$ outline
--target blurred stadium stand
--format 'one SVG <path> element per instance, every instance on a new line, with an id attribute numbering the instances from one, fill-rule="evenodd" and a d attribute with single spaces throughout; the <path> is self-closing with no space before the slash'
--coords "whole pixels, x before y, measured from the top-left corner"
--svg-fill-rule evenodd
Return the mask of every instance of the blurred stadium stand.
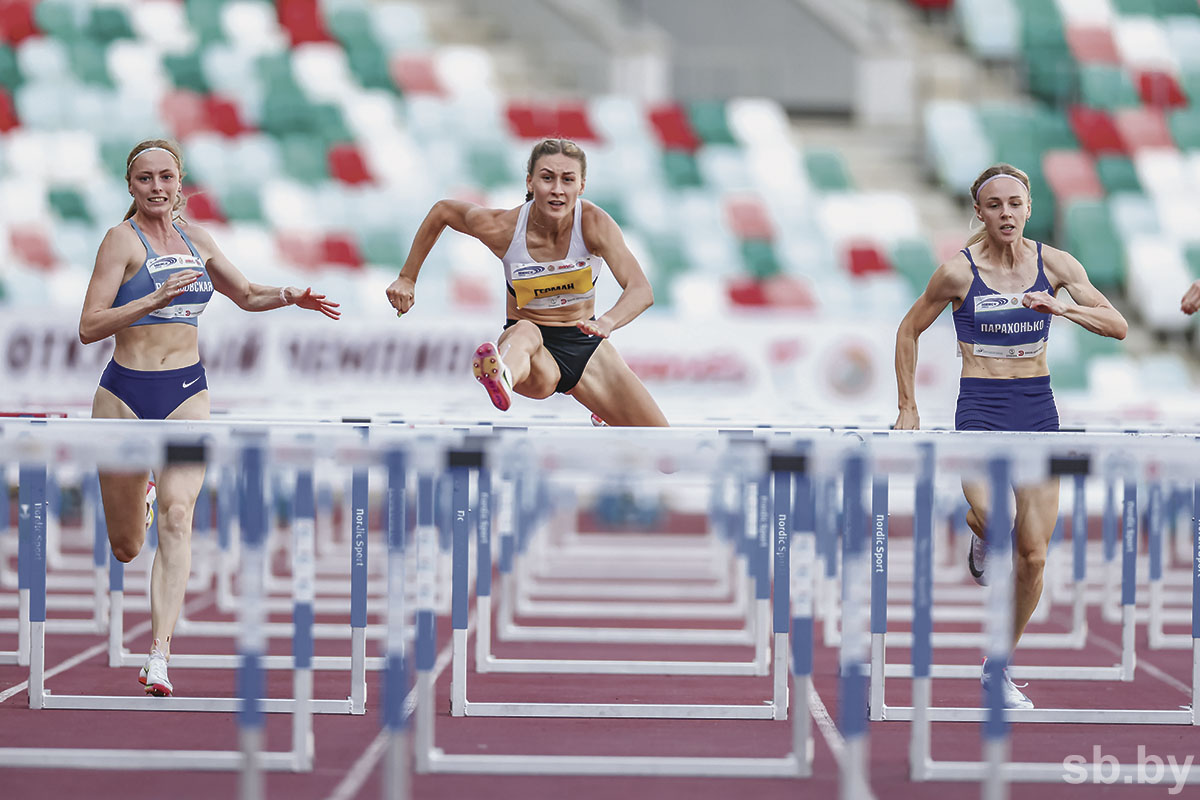
<path id="1" fill-rule="evenodd" d="M 183 143 L 190 219 L 210 226 L 232 260 L 264 283 L 318 282 L 356 315 L 383 315 L 382 288 L 395 276 L 420 219 L 436 199 L 452 195 L 506 208 L 521 202 L 530 140 L 546 134 L 575 138 L 589 153 L 587 196 L 616 217 L 656 288 L 656 313 L 775 308 L 794 314 L 898 320 L 939 262 L 966 240 L 969 184 L 994 160 L 1011 161 L 1031 174 L 1035 208 L 1028 235 L 1070 249 L 1140 327 L 1124 346 L 1060 324 L 1051 356 L 1057 390 L 1098 388 L 1093 373 L 1187 385 L 1189 364 L 1171 348 L 1141 363 L 1126 354 L 1157 347 L 1152 335 L 1191 332 L 1194 322 L 1178 313 L 1178 298 L 1200 269 L 1200 106 L 1200 3 L 1193 0 L 592 0 L 0 0 L 0 304 L 79 306 L 98 242 L 128 207 L 123 160 L 136 140 L 165 134 Z M 492 255 L 461 238 L 446 237 L 422 274 L 422 302 L 451 311 L 503 308 Z"/>

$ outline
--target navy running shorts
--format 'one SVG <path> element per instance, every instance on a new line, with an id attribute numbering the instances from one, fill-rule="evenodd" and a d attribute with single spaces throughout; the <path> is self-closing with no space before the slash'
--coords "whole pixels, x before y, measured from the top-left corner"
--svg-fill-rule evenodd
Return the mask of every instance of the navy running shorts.
<path id="1" fill-rule="evenodd" d="M 543 345 L 552 356 L 560 369 L 560 379 L 556 386 L 556 392 L 565 393 L 573 389 L 581 378 L 585 368 L 593 353 L 603 340 L 603 337 L 589 335 L 578 329 L 575 325 L 563 326 L 552 326 L 536 325 L 541 333 Z M 517 320 L 509 319 L 504 326 L 505 330 L 515 324 Z"/>
<path id="2" fill-rule="evenodd" d="M 961 431 L 1013 431 L 1046 432 L 1059 430 L 1059 417 L 1051 389 L 1049 375 L 1028 378 L 998 379 L 964 377 L 960 379 L 960 388 L 955 417 L 955 429 Z"/>
<path id="3" fill-rule="evenodd" d="M 201 362 L 183 368 L 157 371 L 143 371 L 126 368 L 110 360 L 100 379 L 99 385 L 121 400 L 141 419 L 163 420 L 190 397 L 208 388 L 205 371 Z"/>

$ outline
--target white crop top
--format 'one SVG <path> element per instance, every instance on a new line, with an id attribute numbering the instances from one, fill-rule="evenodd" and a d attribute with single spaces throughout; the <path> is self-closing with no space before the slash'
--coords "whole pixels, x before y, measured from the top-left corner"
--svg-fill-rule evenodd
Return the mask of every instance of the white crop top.
<path id="1" fill-rule="evenodd" d="M 529 254 L 526 237 L 531 200 L 521 207 L 512 241 L 502 260 L 509 293 L 515 297 L 517 308 L 545 309 L 567 306 L 593 299 L 595 294 L 594 286 L 605 265 L 604 260 L 588 251 L 582 235 L 582 206 L 580 201 L 576 201 L 571 239 L 565 259 L 551 262 L 536 262 Z"/>

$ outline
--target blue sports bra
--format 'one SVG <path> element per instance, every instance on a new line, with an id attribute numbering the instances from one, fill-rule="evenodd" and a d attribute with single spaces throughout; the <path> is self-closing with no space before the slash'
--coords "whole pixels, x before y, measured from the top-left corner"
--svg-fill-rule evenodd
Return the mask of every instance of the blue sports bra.
<path id="1" fill-rule="evenodd" d="M 203 273 L 168 305 L 156 310 L 133 322 L 130 326 L 170 323 L 183 323 L 196 326 L 200 316 L 214 292 L 212 281 L 198 252 L 189 238 L 176 223 L 172 223 L 190 250 L 190 255 L 178 254 L 158 256 L 137 224 L 130 218 L 131 225 L 146 249 L 147 256 L 141 267 L 119 287 L 113 302 L 114 309 L 149 295 L 156 291 L 171 274 L 188 269 L 197 270 Z"/>
<path id="2" fill-rule="evenodd" d="M 969 249 L 962 250 L 971 266 L 973 278 L 970 288 L 959 308 L 952 313 L 958 341 L 973 345 L 974 355 L 996 358 L 1023 358 L 1037 356 L 1043 352 L 1048 338 L 1051 316 L 1025 307 L 1022 303 L 1023 294 L 1041 290 L 1053 294 L 1053 290 L 1045 274 L 1042 256 L 1042 244 L 1037 242 L 1037 275 L 1033 283 L 1025 292 L 1005 294 L 995 292 L 983 282 Z"/>

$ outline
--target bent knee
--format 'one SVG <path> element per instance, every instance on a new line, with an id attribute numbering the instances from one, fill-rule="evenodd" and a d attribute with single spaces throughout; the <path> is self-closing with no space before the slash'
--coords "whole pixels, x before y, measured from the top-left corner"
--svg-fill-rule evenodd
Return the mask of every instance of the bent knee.
<path id="1" fill-rule="evenodd" d="M 173 503 L 161 512 L 159 533 L 161 537 L 164 534 L 177 537 L 181 536 L 186 537 L 190 532 L 192 513 L 191 507 L 183 503 Z"/>
<path id="2" fill-rule="evenodd" d="M 123 563 L 130 563 L 140 552 L 142 541 L 136 542 L 112 543 L 112 552 L 114 557 L 119 561 Z"/>
<path id="3" fill-rule="evenodd" d="M 1043 571 L 1046 563 L 1046 553 L 1045 549 L 1040 548 L 1029 550 L 1019 550 L 1018 555 L 1019 567 L 1026 571 L 1040 572 Z"/>

